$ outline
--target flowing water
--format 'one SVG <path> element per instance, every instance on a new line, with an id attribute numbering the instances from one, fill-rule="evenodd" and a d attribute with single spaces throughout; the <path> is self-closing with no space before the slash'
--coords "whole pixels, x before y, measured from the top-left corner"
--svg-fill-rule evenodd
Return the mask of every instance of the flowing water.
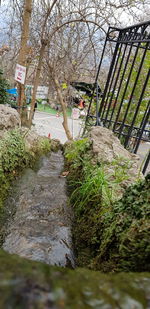
<path id="1" fill-rule="evenodd" d="M 40 158 L 38 169 L 27 169 L 21 178 L 17 182 L 14 187 L 14 191 L 7 200 L 7 205 L 5 205 L 11 209 L 13 204 L 16 208 L 16 212 L 13 219 L 9 222 L 7 234 L 3 245 L 3 249 L 10 253 L 14 253 L 26 258 L 44 262 L 51 265 L 68 266 L 74 267 L 74 259 L 71 240 L 71 215 L 69 207 L 67 206 L 66 183 L 65 178 L 61 176 L 62 168 L 63 170 L 64 161 L 61 151 L 57 153 L 51 153 L 49 156 Z"/>
<path id="2" fill-rule="evenodd" d="M 136 274 L 129 273 L 111 274 L 106 275 L 86 269 L 77 268 L 74 270 L 50 267 L 42 263 L 35 263 L 28 260 L 21 259 L 17 256 L 9 255 L 6 251 L 10 253 L 15 253 L 26 258 L 43 262 L 51 265 L 66 266 L 75 266 L 71 239 L 71 213 L 67 204 L 66 185 L 65 178 L 61 177 L 64 162 L 61 152 L 53 153 L 46 157 L 41 158 L 35 169 L 27 169 L 21 177 L 13 184 L 12 189 L 5 206 L 10 214 L 8 225 L 7 234 L 3 247 L 5 251 L 0 250 L 0 308 L 45 309 L 74 309 L 78 308 L 83 309 L 91 308 L 98 309 L 150 309 L 150 274 L 146 273 Z M 13 218 L 14 209 L 16 210 Z"/>

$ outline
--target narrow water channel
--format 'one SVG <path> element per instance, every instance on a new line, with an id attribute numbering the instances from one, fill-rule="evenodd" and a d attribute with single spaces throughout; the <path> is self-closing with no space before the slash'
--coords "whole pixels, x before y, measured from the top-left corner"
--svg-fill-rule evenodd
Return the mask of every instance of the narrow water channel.
<path id="1" fill-rule="evenodd" d="M 31 169 L 27 169 L 15 185 L 15 194 L 11 193 L 10 197 L 7 200 L 7 207 L 13 203 L 17 209 L 13 219 L 9 223 L 7 233 L 3 247 L 4 250 L 32 260 L 41 261 L 50 265 L 69 266 L 74 267 L 74 259 L 71 238 L 71 218 L 69 207 L 67 206 L 66 183 L 66 179 L 61 176 L 62 168 L 63 170 L 64 160 L 61 151 L 57 153 L 51 153 L 46 157 L 42 157 L 36 170 Z"/>

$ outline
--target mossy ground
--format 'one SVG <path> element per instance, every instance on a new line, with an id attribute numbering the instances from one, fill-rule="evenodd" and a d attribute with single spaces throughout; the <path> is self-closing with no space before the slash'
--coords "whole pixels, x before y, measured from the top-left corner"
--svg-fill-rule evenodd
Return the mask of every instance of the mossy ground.
<path id="1" fill-rule="evenodd" d="M 148 308 L 149 294 L 150 275 L 146 273 L 144 274 L 130 274 L 106 275 L 96 272 L 84 269 L 68 270 L 70 269 L 49 266 L 44 264 L 27 260 L 14 255 L 11 255 L 0 250 L 0 296 L 0 308 L 33 309 L 57 308 L 74 309 L 78 308 L 82 309 L 95 308 L 110 308 L 114 309 L 119 308 L 126 309 L 134 307 L 135 308 Z"/>
<path id="2" fill-rule="evenodd" d="M 66 167 L 69 171 L 68 181 L 68 185 L 70 196 L 70 202 L 74 210 L 75 218 L 73 228 L 73 235 L 77 258 L 77 265 L 99 270 L 104 272 L 133 271 L 150 271 L 150 178 L 148 175 L 144 181 L 137 181 L 137 183 L 127 189 L 120 200 L 118 193 L 119 187 L 118 178 L 113 177 L 109 178 L 105 171 L 105 166 L 101 165 L 92 165 L 93 159 L 90 142 L 87 138 L 68 145 L 65 150 L 66 163 Z M 116 161 L 116 169 L 119 169 L 120 163 Z M 125 177 L 119 173 L 119 177 L 120 181 Z"/>

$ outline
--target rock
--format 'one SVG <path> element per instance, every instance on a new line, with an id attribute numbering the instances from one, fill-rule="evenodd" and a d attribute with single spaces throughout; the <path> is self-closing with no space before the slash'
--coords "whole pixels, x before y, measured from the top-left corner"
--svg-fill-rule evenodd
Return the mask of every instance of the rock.
<path id="1" fill-rule="evenodd" d="M 98 159 L 106 163 L 111 163 L 112 161 L 113 160 L 121 156 L 127 158 L 125 159 L 130 159 L 133 157 L 137 159 L 135 160 L 139 160 L 137 156 L 132 154 L 125 149 L 121 144 L 119 139 L 114 135 L 114 133 L 106 128 L 98 126 L 97 127 L 93 127 L 91 131 L 90 132 L 90 136 L 93 143 L 93 152 L 98 155 Z"/>
<path id="2" fill-rule="evenodd" d="M 22 134 L 25 136 L 25 140 L 26 148 L 30 151 L 37 152 L 40 145 L 40 144 L 46 140 L 49 142 L 50 147 L 51 151 L 57 152 L 60 149 L 62 149 L 62 145 L 61 145 L 59 140 L 55 139 L 49 139 L 48 137 L 44 136 L 37 135 L 39 134 L 37 132 L 32 126 L 31 130 L 30 130 L 26 128 L 22 127 L 21 130 Z"/>
<path id="3" fill-rule="evenodd" d="M 31 130 L 24 127 L 22 127 L 21 130 L 22 133 L 25 138 L 26 147 L 29 151 L 35 149 L 33 148 L 37 147 L 37 145 L 39 141 L 40 137 L 42 139 L 33 128 Z"/>
<path id="4" fill-rule="evenodd" d="M 134 308 L 139 309 L 150 308 L 150 273 L 127 273 L 111 274 L 107 275 L 99 272 L 95 272 L 81 268 L 74 270 L 58 267 L 54 267 L 20 258 L 15 255 L 11 255 L 0 250 L 0 296 L 0 308 L 45 309 L 71 309 L 78 308 L 82 309 L 89 308 L 111 309 L 120 308 L 124 309 L 129 308 Z"/>
<path id="5" fill-rule="evenodd" d="M 113 175 L 114 171 L 118 165 L 118 169 L 122 169 L 122 173 L 127 174 L 124 180 L 122 181 L 121 185 L 124 189 L 131 183 L 135 182 L 138 177 L 143 178 L 142 174 L 139 171 L 139 157 L 136 155 L 131 153 L 127 150 L 121 144 L 120 140 L 115 136 L 113 132 L 108 129 L 103 127 L 98 126 L 92 128 L 89 134 L 90 139 L 92 142 L 92 151 L 94 154 L 94 159 L 97 163 L 101 163 L 105 166 L 105 170 L 108 174 Z"/>
<path id="6" fill-rule="evenodd" d="M 18 112 L 14 109 L 5 105 L 0 104 L 0 138 L 2 138 L 5 132 L 9 130 L 15 129 L 16 127 L 20 127 L 21 123 L 20 116 Z"/>

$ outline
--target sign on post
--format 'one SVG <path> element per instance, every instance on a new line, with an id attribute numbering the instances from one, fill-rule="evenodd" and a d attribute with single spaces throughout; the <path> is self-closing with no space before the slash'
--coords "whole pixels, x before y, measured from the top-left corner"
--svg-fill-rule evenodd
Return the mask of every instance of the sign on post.
<path id="1" fill-rule="evenodd" d="M 26 83 L 25 82 L 26 72 L 26 67 L 18 64 L 16 66 L 15 76 L 15 80 L 22 84 Z"/>
<path id="2" fill-rule="evenodd" d="M 73 108 L 72 111 L 72 119 L 79 119 L 80 113 L 79 109 L 77 108 Z"/>

